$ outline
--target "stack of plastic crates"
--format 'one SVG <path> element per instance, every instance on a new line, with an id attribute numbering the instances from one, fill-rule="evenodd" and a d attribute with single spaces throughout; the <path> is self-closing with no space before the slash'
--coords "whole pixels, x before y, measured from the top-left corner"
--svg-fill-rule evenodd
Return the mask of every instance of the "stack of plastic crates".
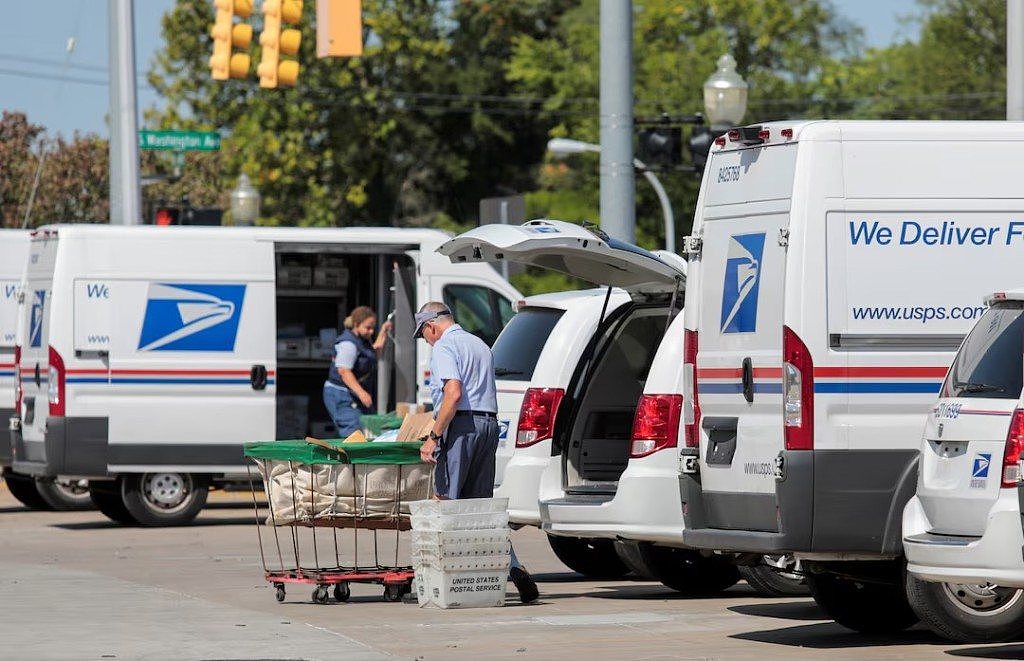
<path id="1" fill-rule="evenodd" d="M 268 507 L 264 511 L 253 495 L 259 546 L 266 580 L 275 587 L 278 601 L 285 600 L 286 583 L 313 585 L 312 600 L 317 603 L 327 603 L 331 588 L 336 601 L 348 601 L 351 583 L 374 583 L 384 585 L 384 600 L 397 601 L 410 590 L 414 574 L 400 533 L 410 530 L 409 504 L 432 496 L 432 467 L 421 462 L 419 454 L 420 443 L 371 443 L 343 444 L 339 441 L 306 440 L 247 443 L 244 454 L 252 460 L 263 481 Z M 263 538 L 273 536 L 268 545 Z"/>
<path id="2" fill-rule="evenodd" d="M 420 606 L 430 605 L 445 608 L 491 607 L 504 605 L 510 562 L 510 543 L 507 508 L 508 498 L 488 498 L 418 502 L 410 504 L 412 528 L 412 559 L 415 570 L 417 598 Z"/>

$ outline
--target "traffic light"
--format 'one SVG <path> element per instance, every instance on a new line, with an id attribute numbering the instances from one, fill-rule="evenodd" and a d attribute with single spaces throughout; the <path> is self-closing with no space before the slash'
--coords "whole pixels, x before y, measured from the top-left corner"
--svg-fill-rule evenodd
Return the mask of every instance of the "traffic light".
<path id="1" fill-rule="evenodd" d="M 317 16 L 317 54 L 318 58 L 359 56 L 363 54 L 361 9 L 361 0 L 317 0 L 316 6 Z"/>
<path id="2" fill-rule="evenodd" d="M 275 88 L 281 86 L 295 86 L 299 72 L 299 64 L 297 60 L 289 59 L 281 59 L 281 55 L 297 55 L 301 39 L 301 32 L 297 28 L 282 29 L 282 24 L 299 24 L 302 14 L 302 0 L 264 0 L 262 9 L 264 16 L 264 25 L 259 40 L 262 47 L 261 61 L 257 68 L 257 72 L 260 78 L 260 86 L 264 88 Z"/>
<path id="3" fill-rule="evenodd" d="M 695 171 L 700 174 L 705 166 L 715 137 L 709 127 L 701 125 L 694 127 L 688 145 Z"/>
<path id="4" fill-rule="evenodd" d="M 250 55 L 242 52 L 234 53 L 233 48 L 245 50 L 251 45 L 252 26 L 243 22 L 235 23 L 234 18 L 246 19 L 251 15 L 253 6 L 252 0 L 214 0 L 215 14 L 215 22 L 211 29 L 211 35 L 213 39 L 213 53 L 209 61 L 212 79 L 225 81 L 229 78 L 245 78 L 248 74 L 250 66 Z"/>
<path id="5" fill-rule="evenodd" d="M 639 136 L 639 158 L 646 165 L 652 167 L 673 167 L 681 164 L 681 140 L 682 132 L 680 127 L 657 127 L 641 130 Z"/>
<path id="6" fill-rule="evenodd" d="M 152 224 L 158 226 L 167 226 L 179 224 L 180 212 L 179 208 L 160 205 L 162 206 L 155 207 Z"/>

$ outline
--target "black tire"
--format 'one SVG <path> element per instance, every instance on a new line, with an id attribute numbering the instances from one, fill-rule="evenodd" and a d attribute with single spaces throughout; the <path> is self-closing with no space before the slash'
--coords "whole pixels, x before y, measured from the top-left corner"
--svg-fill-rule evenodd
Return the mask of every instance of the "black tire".
<path id="1" fill-rule="evenodd" d="M 205 475 L 167 472 L 124 475 L 120 479 L 121 493 L 125 506 L 135 521 L 144 526 L 159 527 L 183 525 L 192 522 L 206 503 L 209 489 L 209 480 Z"/>
<path id="2" fill-rule="evenodd" d="M 908 575 L 906 589 L 909 603 L 922 622 L 938 635 L 951 641 L 961 643 L 997 642 L 1017 639 L 1024 631 L 1024 591 L 1013 588 L 1002 588 L 990 584 L 980 585 L 967 585 L 926 582 Z"/>
<path id="3" fill-rule="evenodd" d="M 729 559 L 718 555 L 706 556 L 695 550 L 669 547 L 643 543 L 638 545 L 644 564 L 651 569 L 654 578 L 666 586 L 681 593 L 692 596 L 705 596 L 718 593 L 737 583 L 740 578 L 739 572 Z"/>
<path id="4" fill-rule="evenodd" d="M 572 570 L 589 578 L 602 579 L 619 579 L 629 574 L 629 569 L 622 561 L 617 554 L 612 540 L 568 537 L 548 535 L 549 544 L 560 561 Z"/>
<path id="5" fill-rule="evenodd" d="M 29 476 L 20 475 L 5 471 L 4 476 L 7 486 L 13 497 L 26 507 L 32 510 L 43 511 L 51 511 L 54 509 L 42 497 L 37 487 L 35 479 Z"/>
<path id="6" fill-rule="evenodd" d="M 280 585 L 275 586 L 275 597 L 278 602 L 284 602 L 286 596 L 286 592 L 285 588 L 283 584 L 278 584 Z"/>
<path id="7" fill-rule="evenodd" d="M 350 598 L 352 592 L 348 583 L 336 583 L 333 590 L 335 600 L 339 602 L 347 602 Z"/>
<path id="8" fill-rule="evenodd" d="M 101 481 L 99 482 L 90 482 L 89 487 L 90 500 L 100 512 L 113 521 L 125 525 L 137 525 L 136 521 L 125 506 L 120 489 L 120 483 L 116 481 Z"/>
<path id="9" fill-rule="evenodd" d="M 884 633 L 888 634 L 903 631 L 917 622 L 918 618 L 908 603 L 901 575 L 892 583 L 863 582 L 829 573 L 808 574 L 807 581 L 812 597 L 828 616 L 842 626 L 863 633 L 877 634 Z"/>
<path id="10" fill-rule="evenodd" d="M 95 509 L 95 507 L 90 497 L 88 488 L 79 486 L 73 481 L 62 481 L 54 479 L 45 479 L 41 478 L 36 480 L 36 486 L 40 496 L 54 511 L 79 511 Z"/>
<path id="11" fill-rule="evenodd" d="M 324 604 L 327 602 L 329 593 L 326 586 L 317 586 L 313 591 L 311 597 L 313 602 L 319 604 Z"/>
<path id="12" fill-rule="evenodd" d="M 615 549 L 620 559 L 636 578 L 646 580 L 655 580 L 655 573 L 653 568 L 649 566 L 645 555 L 640 548 L 641 542 L 625 540 L 616 540 L 614 543 Z"/>
<path id="13" fill-rule="evenodd" d="M 806 596 L 811 593 L 803 576 L 790 576 L 765 564 L 754 566 L 742 566 L 738 568 L 741 576 L 760 596 L 770 597 Z"/>

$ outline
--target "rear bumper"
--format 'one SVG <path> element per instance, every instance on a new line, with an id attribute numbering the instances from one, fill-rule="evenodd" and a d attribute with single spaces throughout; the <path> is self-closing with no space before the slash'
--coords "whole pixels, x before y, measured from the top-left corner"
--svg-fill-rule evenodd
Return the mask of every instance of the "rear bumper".
<path id="1" fill-rule="evenodd" d="M 678 485 L 678 462 L 675 453 L 667 452 L 664 457 L 655 456 L 631 460 L 619 480 L 616 492 L 605 496 L 570 496 L 542 501 L 540 505 L 542 529 L 556 535 L 593 538 L 626 539 L 678 546 L 683 546 L 683 524 Z"/>
<path id="2" fill-rule="evenodd" d="M 541 518 L 538 503 L 538 496 L 541 477 L 550 460 L 550 440 L 537 444 L 545 447 L 531 447 L 518 450 L 506 464 L 501 484 L 494 490 L 494 496 L 509 498 L 508 510 L 510 522 L 522 525 L 540 526 Z"/>
<path id="3" fill-rule="evenodd" d="M 796 553 L 833 555 L 837 557 L 866 556 L 894 557 L 902 554 L 901 517 L 904 505 L 914 493 L 917 479 L 918 450 L 782 451 L 783 478 L 775 480 L 775 493 L 706 492 L 702 488 L 699 475 L 681 475 L 679 485 L 685 524 L 683 539 L 685 545 L 701 549 L 763 553 Z"/>
<path id="4" fill-rule="evenodd" d="M 1024 558 L 1022 552 L 1024 541 L 1017 490 L 1003 490 L 989 513 L 984 531 L 980 537 L 932 534 L 928 532 L 932 527 L 919 500 L 915 497 L 908 502 L 903 517 L 904 548 L 908 561 L 908 570 L 922 580 L 937 582 L 972 583 L 992 582 L 1005 587 L 1024 587 Z"/>

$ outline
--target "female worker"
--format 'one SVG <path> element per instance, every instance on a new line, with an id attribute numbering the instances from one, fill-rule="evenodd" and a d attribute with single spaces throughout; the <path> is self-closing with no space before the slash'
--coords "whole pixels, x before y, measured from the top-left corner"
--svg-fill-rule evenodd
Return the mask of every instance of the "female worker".
<path id="1" fill-rule="evenodd" d="M 375 312 L 365 305 L 354 308 L 344 322 L 345 328 L 339 336 L 334 346 L 333 358 L 323 392 L 324 403 L 335 424 L 339 438 L 344 438 L 361 428 L 360 415 L 374 412 L 374 398 L 376 394 L 376 375 L 378 355 L 385 345 L 387 332 L 391 327 L 391 322 L 384 322 L 376 339 L 372 342 L 377 320 Z"/>

